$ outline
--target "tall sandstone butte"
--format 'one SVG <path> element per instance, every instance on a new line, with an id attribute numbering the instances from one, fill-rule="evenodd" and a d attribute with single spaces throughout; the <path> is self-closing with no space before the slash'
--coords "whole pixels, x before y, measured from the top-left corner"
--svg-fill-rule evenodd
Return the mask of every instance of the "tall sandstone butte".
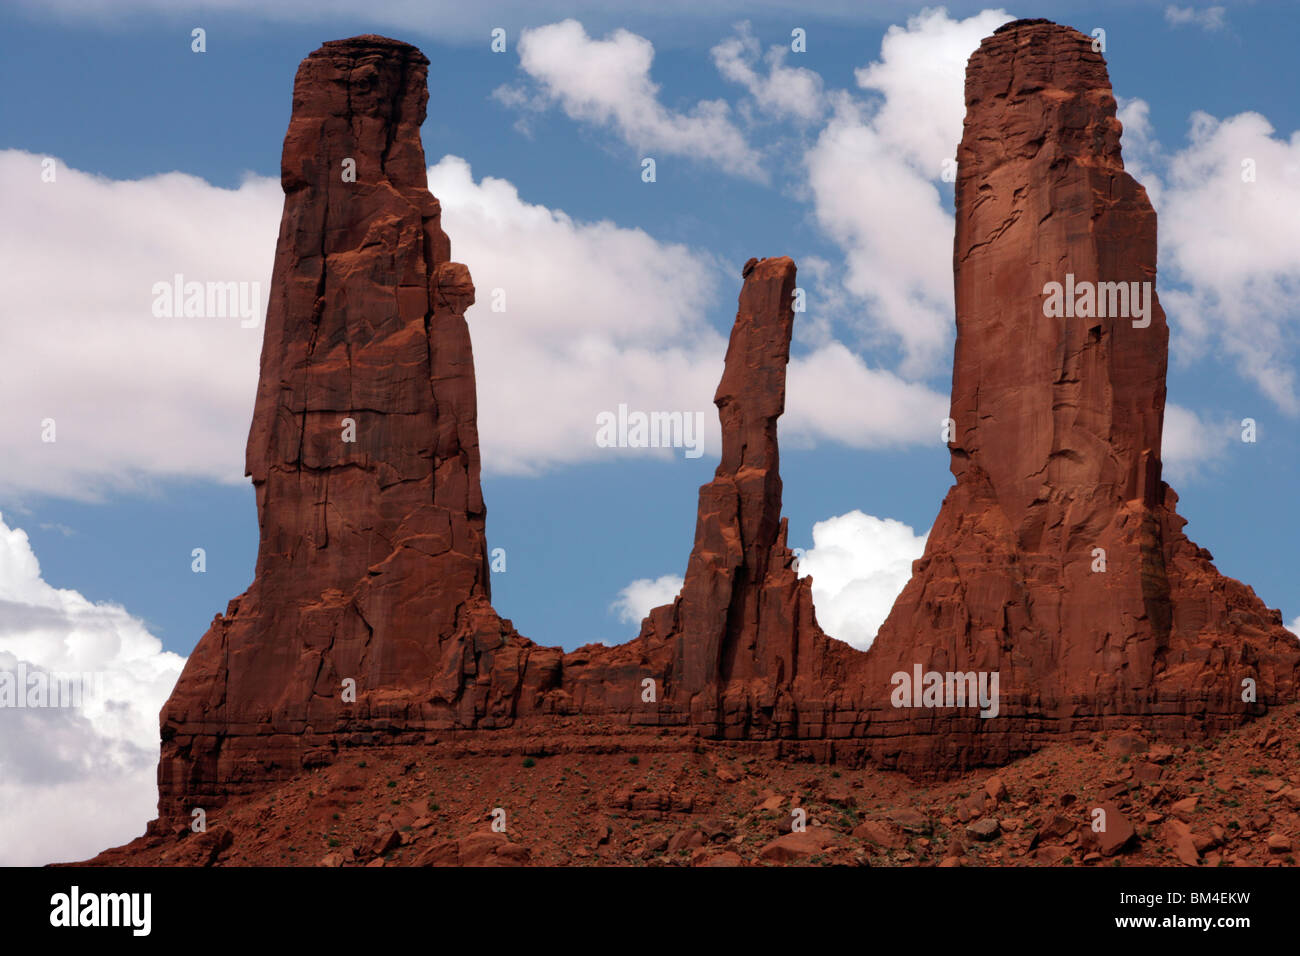
<path id="1" fill-rule="evenodd" d="M 419 131 L 427 106 L 427 59 L 412 46 L 372 35 L 327 43 L 304 60 L 297 74 L 281 172 L 285 203 L 277 249 L 246 467 L 256 489 L 260 536 L 255 580 L 202 637 L 162 714 L 161 811 L 164 816 L 262 780 L 273 769 L 295 769 L 315 745 L 337 745 L 340 735 L 403 734 L 431 726 L 486 723 L 510 713 L 515 689 L 509 677 L 524 647 L 491 608 L 477 430 L 474 368 L 464 312 L 475 297 L 468 269 L 452 261 L 437 202 L 430 194 Z M 347 679 L 355 681 L 355 703 L 342 698 Z M 507 688 L 493 684 L 493 673 L 506 676 Z"/>
<path id="2" fill-rule="evenodd" d="M 899 758 L 908 766 L 998 762 L 1067 731 L 1138 723 L 1170 736 L 1192 736 L 1229 727 L 1267 703 L 1295 699 L 1300 661 L 1296 640 L 1250 588 L 1217 572 L 1208 552 L 1186 539 L 1174 491 L 1161 480 L 1161 434 L 1165 406 L 1168 326 L 1152 291 L 1149 327 L 1136 327 L 1132 317 L 1052 318 L 1043 314 L 1046 283 L 1156 282 L 1156 217 L 1144 189 L 1123 169 L 1116 106 L 1103 59 L 1079 31 L 1032 19 L 1000 27 L 970 58 L 966 79 L 966 121 L 958 155 L 954 257 L 957 334 L 952 395 L 951 469 L 955 478 L 912 576 L 870 650 L 876 680 L 919 663 L 935 671 L 999 671 L 1001 716 L 991 719 L 946 717 L 932 729 L 945 739 L 924 739 L 924 719 L 913 720 Z M 1257 703 L 1242 700 L 1247 678 L 1256 682 Z"/>

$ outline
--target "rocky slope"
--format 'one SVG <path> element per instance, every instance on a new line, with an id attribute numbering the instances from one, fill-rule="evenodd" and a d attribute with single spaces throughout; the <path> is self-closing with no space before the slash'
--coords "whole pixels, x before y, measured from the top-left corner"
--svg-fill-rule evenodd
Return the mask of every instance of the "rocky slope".
<path id="1" fill-rule="evenodd" d="M 592 752 L 587 728 L 570 728 L 566 717 L 550 733 L 507 733 L 471 748 L 459 743 L 353 749 L 331 765 L 307 770 L 211 813 L 206 833 L 160 831 L 98 856 L 93 865 L 513 866 L 530 865 L 723 866 L 815 865 L 898 866 L 1294 866 L 1300 845 L 1300 775 L 1297 771 L 1300 709 L 1291 704 L 1205 745 L 1166 743 L 1145 730 L 1099 732 L 1076 742 L 1056 742 L 1005 767 L 926 783 L 890 770 L 769 759 L 742 745 L 701 740 L 691 748 L 648 735 L 627 742 L 633 752 Z"/>

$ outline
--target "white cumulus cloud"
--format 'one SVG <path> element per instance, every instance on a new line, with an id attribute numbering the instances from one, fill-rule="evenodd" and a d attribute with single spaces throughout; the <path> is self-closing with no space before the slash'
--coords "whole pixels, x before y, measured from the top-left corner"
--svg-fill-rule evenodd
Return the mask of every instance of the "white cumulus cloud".
<path id="1" fill-rule="evenodd" d="M 0 491 L 35 491 L 90 499 L 161 476 L 200 477 L 232 482 L 243 480 L 243 452 L 257 380 L 261 335 L 282 197 L 278 182 L 254 176 L 234 190 L 217 188 L 196 177 L 175 173 L 117 182 L 69 168 L 56 158 L 54 182 L 42 182 L 43 157 L 16 150 L 0 151 L 0 258 L 5 264 L 0 310 L 0 353 L 8 358 L 0 384 L 0 459 Z M 188 281 L 260 283 L 261 299 L 255 328 L 243 328 L 241 318 L 155 318 L 153 284 L 172 281 L 179 272 Z"/>
<path id="2" fill-rule="evenodd" d="M 788 45 L 773 45 L 764 58 L 761 53 L 761 46 L 749 22 L 745 21 L 738 25 L 733 36 L 726 38 L 711 50 L 715 65 L 723 77 L 744 87 L 754 99 L 753 109 L 777 118 L 792 118 L 804 121 L 816 120 L 823 113 L 822 78 L 814 71 L 801 67 L 793 67 L 786 64 L 787 55 L 791 52 Z M 766 60 L 766 73 L 754 64 L 761 59 Z"/>
<path id="3" fill-rule="evenodd" d="M 856 510 L 816 523 L 813 528 L 813 547 L 799 558 L 799 576 L 812 576 L 812 591 L 818 622 L 827 634 L 864 651 L 870 646 L 898 596 L 912 575 L 912 562 L 922 557 L 928 532 L 917 535 L 910 526 L 896 520 L 877 517 Z"/>
<path id="4" fill-rule="evenodd" d="M 1300 341 L 1300 315 L 1293 306 L 1300 291 L 1300 223 L 1291 211 L 1300 207 L 1300 130 L 1280 137 L 1265 116 L 1248 111 L 1221 120 L 1199 110 L 1191 114 L 1186 144 L 1169 152 L 1153 136 L 1149 105 L 1141 99 L 1119 99 L 1126 169 L 1146 187 L 1159 216 L 1160 298 L 1171 323 L 1171 355 L 1182 364 L 1230 361 L 1238 374 L 1287 415 L 1300 416 L 1300 383 L 1293 367 Z"/>
<path id="5" fill-rule="evenodd" d="M 650 40 L 624 29 L 614 30 L 605 40 L 589 37 L 581 22 L 571 19 L 523 31 L 518 46 L 521 68 L 534 83 L 535 103 L 556 104 L 572 119 L 612 128 L 632 147 L 654 153 L 703 159 L 716 163 L 728 172 L 759 180 L 765 179 L 755 152 L 732 121 L 730 106 L 723 100 L 701 100 L 687 113 L 670 110 L 659 101 L 660 89 L 649 76 L 655 51 Z M 507 87 L 500 90 L 497 97 L 511 106 L 528 102 L 526 91 Z"/>
<path id="6" fill-rule="evenodd" d="M 623 588 L 614 602 L 610 605 L 610 609 L 624 623 L 639 625 L 652 609 L 672 602 L 677 597 L 685 580 L 680 576 L 669 574 L 653 579 L 636 579 Z"/>
<path id="7" fill-rule="evenodd" d="M 5 836 L 0 841 L 0 865 L 36 865 L 84 858 L 139 836 L 157 809 L 156 769 L 159 755 L 158 713 L 180 674 L 185 659 L 163 650 L 161 642 L 123 608 L 112 604 L 91 602 L 75 590 L 55 589 L 44 580 L 25 531 L 7 526 L 0 516 L 0 678 L 16 692 L 35 694 L 33 674 L 42 673 L 67 682 L 88 674 L 80 707 L 0 706 L 0 814 Z M 38 703 L 41 698 L 23 696 L 25 702 Z"/>
<path id="8" fill-rule="evenodd" d="M 793 446 L 808 447 L 818 440 L 832 439 L 849 446 L 866 449 L 939 441 L 941 426 L 949 411 L 949 398 L 919 383 L 909 382 L 890 371 L 868 366 L 862 358 L 839 342 L 831 342 L 803 356 L 796 356 L 789 364 L 786 411 L 780 425 L 780 438 Z"/>
<path id="9" fill-rule="evenodd" d="M 430 189 L 440 200 L 454 258 L 469 264 L 478 299 L 468 313 L 475 355 L 480 430 L 485 466 L 499 472 L 527 474 L 558 465 L 638 454 L 661 454 L 660 450 L 604 449 L 595 446 L 596 416 L 623 403 L 631 410 L 705 412 L 705 453 L 718 454 L 720 434 L 712 399 L 726 346 L 724 338 L 705 320 L 705 305 L 717 303 L 719 271 L 710 259 L 685 246 L 659 242 L 640 229 L 623 228 L 606 221 L 583 224 L 558 211 L 523 201 L 509 181 L 488 177 L 476 182 L 466 161 L 449 155 L 429 171 Z M 493 311 L 494 290 L 500 290 L 504 311 Z"/>
<path id="10" fill-rule="evenodd" d="M 880 59 L 855 72 L 858 86 L 868 94 L 862 99 L 843 92 L 831 95 L 835 112 L 804 159 L 815 219 L 845 253 L 845 286 L 852 296 L 868 305 L 866 331 L 903 349 L 902 373 L 909 376 L 933 374 L 945 362 L 953 328 L 952 263 L 953 218 L 946 210 L 940 188 L 945 162 L 954 160 L 964 117 L 963 79 L 966 61 L 984 37 L 1012 17 L 1000 10 L 987 10 L 963 20 L 953 20 L 943 8 L 923 11 L 902 27 L 892 26 L 882 41 Z"/>
<path id="11" fill-rule="evenodd" d="M 1260 114 L 1247 112 L 1222 120 L 1198 111 L 1192 115 L 1188 145 L 1170 157 L 1160 199 L 1161 256 L 1180 288 L 1163 298 L 1184 339 L 1177 347 L 1192 354 L 1224 354 L 1233 359 L 1239 371 L 1287 414 L 1300 415 L 1300 396 L 1294 365 L 1300 319 L 1294 305 L 1300 293 L 1300 206 L 1300 130 L 1285 139 L 1275 136 L 1273 126 Z"/>
<path id="12" fill-rule="evenodd" d="M 1165 479 L 1175 481 L 1197 477 L 1208 467 L 1221 460 L 1233 444 L 1241 439 L 1241 423 L 1227 418 L 1208 419 L 1180 405 L 1168 403 L 1165 410 L 1161 457 L 1165 467 Z"/>
<path id="13" fill-rule="evenodd" d="M 1124 165 L 1127 172 L 1144 187 L 1153 206 L 1159 215 L 1162 193 L 1160 176 L 1157 167 L 1163 163 L 1160 144 L 1156 139 L 1151 121 L 1149 104 L 1144 99 L 1117 96 L 1117 116 L 1122 126 L 1121 148 Z"/>

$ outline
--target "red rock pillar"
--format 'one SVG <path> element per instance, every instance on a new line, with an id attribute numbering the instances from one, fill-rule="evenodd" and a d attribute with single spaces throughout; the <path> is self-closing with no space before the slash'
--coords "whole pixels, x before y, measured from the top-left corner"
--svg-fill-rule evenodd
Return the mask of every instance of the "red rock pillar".
<path id="1" fill-rule="evenodd" d="M 1183 537 L 1174 492 L 1159 480 L 1169 330 L 1156 296 L 1156 218 L 1144 189 L 1123 169 L 1116 107 L 1103 58 L 1080 32 L 1040 20 L 1009 23 L 983 42 L 967 64 L 965 128 L 958 154 L 954 259 L 957 333 L 952 394 L 952 470 L 956 480 L 931 531 L 924 554 L 870 652 L 875 685 L 919 663 L 926 671 L 998 671 L 1002 698 L 999 717 L 979 720 L 968 712 L 886 711 L 876 720 L 914 737 L 894 759 L 915 768 L 938 769 L 1003 760 L 1059 734 L 1142 718 L 1148 726 L 1178 736 L 1234 725 L 1259 706 L 1242 700 L 1243 680 L 1257 680 L 1262 700 L 1292 699 L 1297 684 L 1297 642 L 1250 589 L 1217 573 L 1205 552 Z M 1119 315 L 1121 289 L 1129 293 L 1128 311 Z M 1049 302 L 1056 283 L 1066 303 Z"/>
<path id="2" fill-rule="evenodd" d="M 292 771 L 313 747 L 337 744 L 337 734 L 419 729 L 431 723 L 472 724 L 513 698 L 514 687 L 496 688 L 477 660 L 503 643 L 501 623 L 491 609 L 477 429 L 473 357 L 464 313 L 475 297 L 468 269 L 452 261 L 437 199 L 430 195 L 419 131 L 426 114 L 428 61 L 415 47 L 381 37 L 364 36 L 327 43 L 304 60 L 297 75 L 281 165 L 285 202 L 269 300 L 257 396 L 247 449 L 247 470 L 256 489 L 260 536 L 255 580 L 200 641 L 162 715 L 164 743 L 160 780 L 164 812 L 184 810 L 177 802 L 215 799 L 245 776 Z M 465 683 L 478 680 L 481 692 L 464 696 Z M 345 681 L 355 681 L 355 700 L 346 699 Z"/>

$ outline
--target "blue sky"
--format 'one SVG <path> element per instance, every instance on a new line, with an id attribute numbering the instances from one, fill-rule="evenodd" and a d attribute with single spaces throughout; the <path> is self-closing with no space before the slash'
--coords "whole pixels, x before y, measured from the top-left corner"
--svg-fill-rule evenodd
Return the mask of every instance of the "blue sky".
<path id="1" fill-rule="evenodd" d="M 444 225 L 480 289 L 470 320 L 478 361 L 490 546 L 507 549 L 507 572 L 493 575 L 494 604 L 527 637 L 565 647 L 634 637 L 643 597 L 622 617 L 612 605 L 632 582 L 682 574 L 692 542 L 697 490 L 716 466 L 716 442 L 697 460 L 591 448 L 594 411 L 636 398 L 708 413 L 735 307 L 741 264 L 751 256 L 793 255 L 811 303 L 797 330 L 781 458 L 791 545 L 811 549 L 813 524 L 830 521 L 814 575 L 843 589 L 817 606 L 824 623 L 873 620 L 884 613 L 952 481 L 938 428 L 951 376 L 951 189 L 937 170 L 960 134 L 960 63 L 1001 18 L 969 3 L 926 14 L 913 5 L 815 3 L 793 17 L 774 4 L 661 4 L 652 16 L 542 3 L 439 14 L 437 4 L 320 4 L 180 3 L 167 15 L 145 0 L 7 4 L 0 14 L 0 163 L 6 269 L 0 301 L 9 409 L 0 428 L 0 513 L 7 528 L 25 531 L 44 583 L 123 608 L 174 654 L 186 656 L 213 618 L 251 582 L 258 539 L 252 489 L 240 479 L 260 334 L 229 325 L 188 338 L 113 323 L 148 281 L 120 290 L 114 277 L 208 270 L 212 279 L 268 278 L 278 216 L 278 163 L 298 61 L 326 40 L 373 31 L 418 44 L 432 60 L 424 150 L 446 184 Z M 1125 123 L 1125 161 L 1150 191 L 1161 218 L 1160 296 L 1173 330 L 1165 465 L 1193 539 L 1291 621 L 1300 615 L 1293 556 L 1300 413 L 1294 381 L 1300 241 L 1294 222 L 1300 184 L 1300 107 L 1293 95 L 1297 12 L 1289 3 L 1213 6 L 1142 3 L 1009 5 L 1010 16 L 1046 16 L 1085 31 L 1105 28 L 1109 69 Z M 68 392 L 85 393 L 63 420 L 57 458 L 34 438 L 42 409 Z M 592 333 L 612 357 L 609 369 L 591 368 L 567 349 Z M 521 312 L 492 315 L 485 291 L 520 288 Z M 1245 156 L 1259 160 L 1258 190 L 1242 194 L 1234 170 Z M 606 51 L 611 77 L 565 73 Z M 42 185 L 35 168 L 43 156 L 60 163 L 60 186 Z M 508 52 L 489 51 L 491 27 L 507 29 Z M 791 28 L 807 30 L 807 53 L 789 52 Z M 1241 418 L 1258 421 L 1258 442 L 1239 441 Z M 640 159 L 656 157 L 657 182 L 642 183 Z M 811 84 L 808 96 L 777 102 L 796 80 Z M 207 550 L 207 573 L 191 572 L 193 547 Z M 192 27 L 206 29 L 207 52 L 191 52 Z M 856 509 L 874 518 L 865 525 L 836 523 Z M 654 48 L 648 79 L 636 72 L 646 46 Z M 717 48 L 733 42 L 730 79 Z M 517 287 L 515 275 L 540 271 L 545 278 Z"/>

